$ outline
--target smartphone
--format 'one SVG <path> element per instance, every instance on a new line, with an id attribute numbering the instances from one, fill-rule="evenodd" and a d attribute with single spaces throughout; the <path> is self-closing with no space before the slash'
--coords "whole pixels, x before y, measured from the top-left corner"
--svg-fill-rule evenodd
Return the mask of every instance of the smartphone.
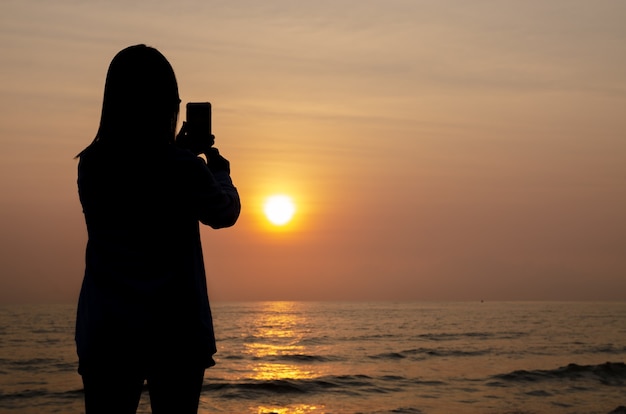
<path id="1" fill-rule="evenodd" d="M 191 102 L 186 105 L 186 120 L 188 133 L 194 136 L 209 136 L 212 134 L 211 129 L 212 129 L 211 122 L 211 104 L 208 102 Z"/>

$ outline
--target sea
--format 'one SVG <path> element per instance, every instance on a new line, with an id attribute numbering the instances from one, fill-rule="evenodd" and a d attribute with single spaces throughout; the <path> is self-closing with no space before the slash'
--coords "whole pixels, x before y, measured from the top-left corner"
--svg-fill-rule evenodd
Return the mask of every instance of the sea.
<path id="1" fill-rule="evenodd" d="M 626 413 L 626 302 L 241 302 L 216 303 L 212 304 L 218 341 L 217 365 L 206 371 L 199 413 L 310 414 L 335 413 L 367 413 L 432 414 L 454 413 L 517 414 L 545 413 L 590 414 Z M 82 384 L 76 371 L 77 361 L 73 339 L 75 305 L 0 305 L 0 413 L 61 413 L 74 414 L 84 412 Z M 150 413 L 149 396 L 144 391 L 137 413 Z"/>

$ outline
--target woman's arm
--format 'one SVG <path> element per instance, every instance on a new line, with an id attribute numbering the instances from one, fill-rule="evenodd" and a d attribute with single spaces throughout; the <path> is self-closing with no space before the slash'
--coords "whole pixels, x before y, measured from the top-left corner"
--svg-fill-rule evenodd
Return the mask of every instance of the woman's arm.
<path id="1" fill-rule="evenodd" d="M 195 187 L 197 191 L 195 201 L 197 208 L 198 218 L 202 223 L 215 229 L 229 227 L 235 224 L 239 216 L 241 208 L 239 194 L 230 177 L 230 166 L 228 161 L 220 155 L 216 148 L 212 148 L 212 151 L 205 154 L 207 157 L 207 165 L 201 158 L 197 158 L 198 166 L 197 164 L 199 182 Z"/>

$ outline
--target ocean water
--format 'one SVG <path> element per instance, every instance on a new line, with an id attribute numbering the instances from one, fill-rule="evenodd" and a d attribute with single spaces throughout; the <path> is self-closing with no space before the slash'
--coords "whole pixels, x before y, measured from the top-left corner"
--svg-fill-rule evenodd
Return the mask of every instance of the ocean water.
<path id="1" fill-rule="evenodd" d="M 626 406 L 626 302 L 592 303 L 548 302 L 451 303 L 417 302 L 328 303 L 324 302 L 245 302 L 213 304 L 218 343 L 217 366 L 206 371 L 199 413 L 311 414 L 332 413 L 402 413 L 406 414 L 479 413 L 495 414 L 550 413 L 600 413 L 621 412 L 619 406 Z M 74 305 L 50 305 L 46 306 L 0 306 L 0 413 L 83 413 L 82 386 L 77 372 L 73 339 Z M 149 400 L 144 392 L 138 412 L 150 413 Z"/>

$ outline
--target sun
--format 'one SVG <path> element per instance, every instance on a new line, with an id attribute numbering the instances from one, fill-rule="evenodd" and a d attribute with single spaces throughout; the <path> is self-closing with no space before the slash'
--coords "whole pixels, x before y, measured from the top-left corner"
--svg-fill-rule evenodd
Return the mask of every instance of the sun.
<path id="1" fill-rule="evenodd" d="M 296 210 L 295 205 L 290 196 L 280 194 L 282 195 L 272 195 L 265 200 L 264 207 L 264 212 L 268 220 L 273 224 L 277 226 L 283 226 L 290 222 L 294 215 Z"/>

